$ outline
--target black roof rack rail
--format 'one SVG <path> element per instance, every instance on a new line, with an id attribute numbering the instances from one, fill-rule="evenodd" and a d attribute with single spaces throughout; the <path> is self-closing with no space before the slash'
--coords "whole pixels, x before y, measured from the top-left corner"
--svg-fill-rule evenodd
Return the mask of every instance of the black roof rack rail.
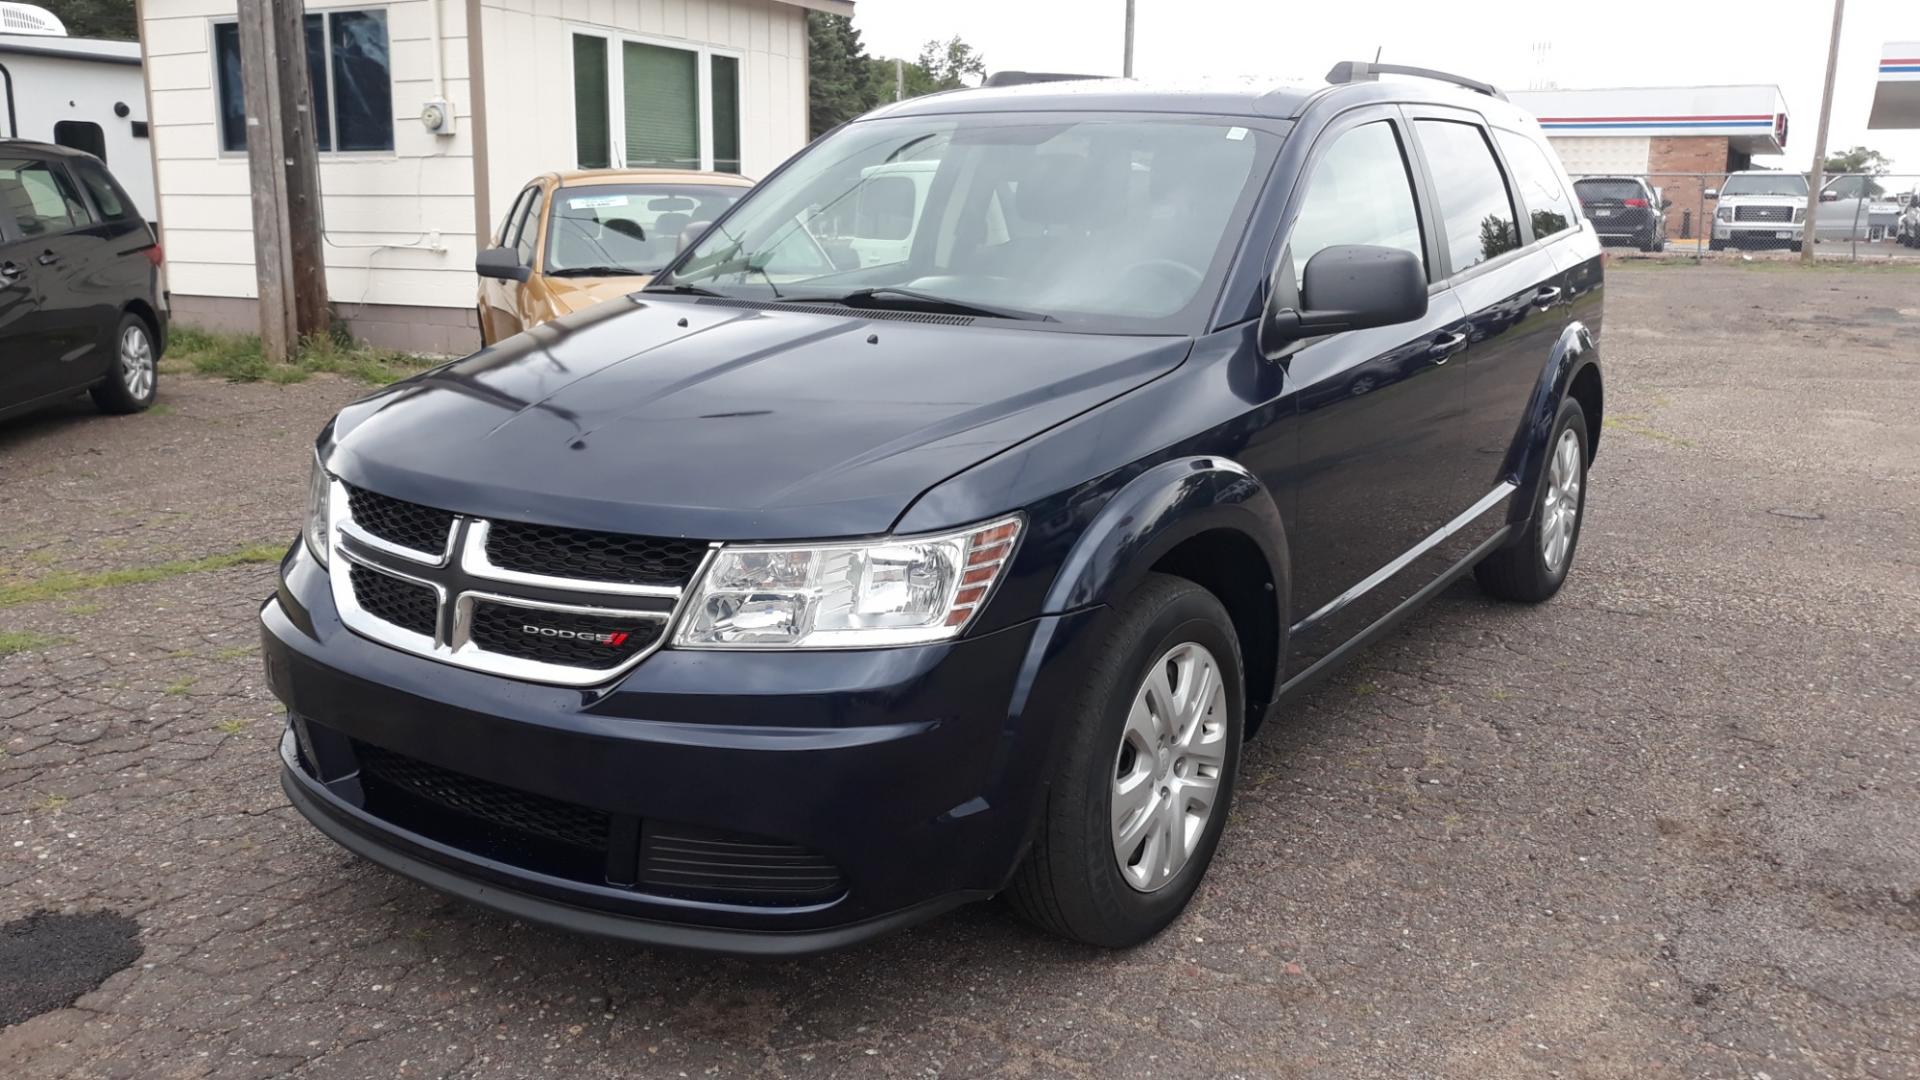
<path id="1" fill-rule="evenodd" d="M 1420 77 L 1446 82 L 1504 101 L 1508 100 L 1505 94 L 1489 83 L 1442 71 L 1418 67 L 1362 61 L 1345 61 L 1335 64 L 1326 77 L 1328 83 L 1337 85 L 1373 80 L 1378 74 L 1393 74 Z"/>
<path id="2" fill-rule="evenodd" d="M 996 72 L 990 75 L 982 85 L 986 88 L 1007 87 L 1040 83 L 1104 79 L 1111 76 L 1049 72 L 1035 72 L 1007 70 Z"/>

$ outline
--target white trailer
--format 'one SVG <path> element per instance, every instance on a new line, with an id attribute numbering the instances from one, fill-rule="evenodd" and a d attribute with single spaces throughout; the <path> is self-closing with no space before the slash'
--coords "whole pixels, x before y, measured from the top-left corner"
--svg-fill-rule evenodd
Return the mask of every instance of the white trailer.
<path id="1" fill-rule="evenodd" d="M 29 139 L 83 149 L 102 158 L 148 220 L 158 217 L 141 54 L 139 43 L 72 38 L 42 33 L 0 33 L 0 138 Z M 0 29 L 16 25 L 9 19 Z"/>

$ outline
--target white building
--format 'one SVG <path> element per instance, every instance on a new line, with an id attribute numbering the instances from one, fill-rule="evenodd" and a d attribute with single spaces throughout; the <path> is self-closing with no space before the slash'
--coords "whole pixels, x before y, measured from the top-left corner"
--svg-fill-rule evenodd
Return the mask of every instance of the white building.
<path id="1" fill-rule="evenodd" d="M 309 57 L 316 90 L 327 283 L 336 312 L 360 338 L 390 347 L 460 353 L 476 346 L 474 257 L 526 181 L 540 172 L 614 163 L 716 168 L 760 177 L 807 143 L 807 9 L 851 14 L 848 0 L 307 0 Z M 160 210 L 175 317 L 188 324 L 246 330 L 257 328 L 244 105 L 240 100 L 235 0 L 143 0 L 141 31 L 148 76 Z M 449 103 L 453 132 L 434 134 L 421 122 L 422 109 L 435 100 Z"/>
<path id="2" fill-rule="evenodd" d="M 1920 129 L 1920 41 L 1885 42 L 1877 68 L 1876 90 L 1867 124 L 1870 129 Z"/>
<path id="3" fill-rule="evenodd" d="M 103 159 L 147 219 L 155 218 L 156 206 L 152 158 L 148 142 L 148 118 L 139 47 L 136 43 L 71 38 L 49 34 L 0 34 L 0 137 L 38 140 L 86 150 Z"/>

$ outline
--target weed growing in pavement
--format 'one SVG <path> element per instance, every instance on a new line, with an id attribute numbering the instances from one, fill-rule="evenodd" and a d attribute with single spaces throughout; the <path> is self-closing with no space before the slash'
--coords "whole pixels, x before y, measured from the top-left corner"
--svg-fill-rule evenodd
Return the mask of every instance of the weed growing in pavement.
<path id="1" fill-rule="evenodd" d="M 185 370 L 238 382 L 298 383 L 318 372 L 335 373 L 375 385 L 384 385 L 424 370 L 442 361 L 357 344 L 342 334 L 311 339 L 303 343 L 291 363 L 274 363 L 264 356 L 258 336 L 210 332 L 190 327 L 176 327 L 170 335 L 166 357 L 167 370 Z"/>
<path id="2" fill-rule="evenodd" d="M 256 545 L 228 552 L 192 559 L 176 560 L 152 566 L 93 572 L 58 571 L 36 579 L 0 585 L 0 607 L 50 600 L 75 592 L 162 581 L 188 574 L 231 568 L 237 566 L 278 562 L 285 550 L 285 544 L 273 543 Z"/>
<path id="3" fill-rule="evenodd" d="M 238 735 L 245 731 L 252 721 L 242 718 L 222 720 L 215 724 L 216 730 L 227 735 Z"/>
<path id="4" fill-rule="evenodd" d="M 227 661 L 252 657 L 257 652 L 257 645 L 238 645 L 223 648 L 212 654 L 212 658 L 217 661 Z"/>
<path id="5" fill-rule="evenodd" d="M 25 631 L 0 632 L 0 657 L 65 643 L 66 639 Z"/>
<path id="6" fill-rule="evenodd" d="M 170 696 L 182 696 L 189 693 L 196 681 L 195 677 L 189 676 L 172 683 L 163 689 L 163 693 Z"/>
<path id="7" fill-rule="evenodd" d="M 47 794 L 33 804 L 34 809 L 50 812 L 57 811 L 71 803 L 68 797 L 57 794 Z"/>

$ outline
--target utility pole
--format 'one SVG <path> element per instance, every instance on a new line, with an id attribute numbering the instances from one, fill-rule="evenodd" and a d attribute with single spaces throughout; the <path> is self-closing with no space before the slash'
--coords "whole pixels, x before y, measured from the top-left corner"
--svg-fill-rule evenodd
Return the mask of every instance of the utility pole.
<path id="1" fill-rule="evenodd" d="M 1809 174 L 1809 195 L 1804 215 L 1801 260 L 1811 265 L 1816 259 L 1817 232 L 1816 221 L 1821 191 L 1824 183 L 1825 161 L 1844 11 L 1844 0 L 1834 0 L 1830 45 L 1812 162 Z"/>
<path id="2" fill-rule="evenodd" d="M 895 62 L 896 72 L 896 91 L 895 102 L 904 101 L 904 60 L 897 57 Z"/>
<path id="3" fill-rule="evenodd" d="M 1134 75 L 1135 24 L 1135 0 L 1125 0 L 1125 19 L 1124 42 L 1123 76 L 1129 78 Z"/>
<path id="4" fill-rule="evenodd" d="M 329 318 L 322 249 L 314 110 L 307 70 L 303 0 L 238 0 L 238 22 L 261 339 L 264 353 L 271 361 L 289 361 L 301 339 L 326 333 Z"/>

